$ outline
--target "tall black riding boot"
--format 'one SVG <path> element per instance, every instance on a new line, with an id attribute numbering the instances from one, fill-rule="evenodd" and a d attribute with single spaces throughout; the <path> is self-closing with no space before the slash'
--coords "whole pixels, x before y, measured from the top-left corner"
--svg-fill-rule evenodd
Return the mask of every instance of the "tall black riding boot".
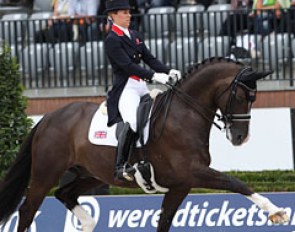
<path id="1" fill-rule="evenodd" d="M 133 181 L 134 179 L 134 168 L 132 167 L 127 167 L 127 162 L 132 151 L 134 146 L 135 140 L 135 133 L 130 127 L 129 123 L 125 123 L 121 132 L 118 139 L 117 155 L 116 162 L 115 178 L 117 179 L 124 180 Z"/>

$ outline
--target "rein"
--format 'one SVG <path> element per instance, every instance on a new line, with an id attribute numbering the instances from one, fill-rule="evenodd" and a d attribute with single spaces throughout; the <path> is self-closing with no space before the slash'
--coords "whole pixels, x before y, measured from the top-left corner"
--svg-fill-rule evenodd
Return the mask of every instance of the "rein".
<path id="1" fill-rule="evenodd" d="M 205 113 L 200 110 L 200 108 L 204 108 L 202 109 L 206 110 L 212 114 L 220 120 L 223 121 L 223 116 L 214 111 L 195 102 L 193 98 L 189 95 L 176 86 L 171 84 L 167 84 L 177 95 L 177 96 L 190 106 L 202 116 L 202 117 L 211 122 L 211 120 Z M 220 125 L 213 121 L 212 124 L 220 130 L 224 129 L 220 126 Z"/>
<path id="2" fill-rule="evenodd" d="M 151 123 L 152 125 L 155 121 L 155 120 L 159 115 L 163 108 L 164 107 L 165 107 L 165 111 L 163 120 L 159 136 L 158 137 L 158 138 L 161 137 L 162 133 L 163 133 L 164 127 L 168 114 L 170 108 L 171 100 L 172 102 L 173 91 L 169 90 L 167 90 L 163 96 L 160 99 L 158 103 L 155 108 L 156 109 L 152 112 L 151 119 Z M 153 133 L 154 133 L 153 129 L 152 132 Z"/>

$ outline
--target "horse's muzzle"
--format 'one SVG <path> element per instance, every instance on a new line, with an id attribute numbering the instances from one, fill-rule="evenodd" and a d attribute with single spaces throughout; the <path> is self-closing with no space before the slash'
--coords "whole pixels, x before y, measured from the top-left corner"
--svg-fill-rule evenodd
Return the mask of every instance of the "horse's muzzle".
<path id="1" fill-rule="evenodd" d="M 231 141 L 232 145 L 237 146 L 241 145 L 249 140 L 248 131 L 248 130 L 244 132 L 241 132 L 237 130 L 233 129 L 227 129 L 226 131 L 226 135 L 227 139 Z"/>

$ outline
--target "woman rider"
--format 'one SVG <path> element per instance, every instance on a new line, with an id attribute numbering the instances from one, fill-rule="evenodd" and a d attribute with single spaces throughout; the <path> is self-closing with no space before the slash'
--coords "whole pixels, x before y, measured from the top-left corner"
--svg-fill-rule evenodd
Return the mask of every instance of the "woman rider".
<path id="1" fill-rule="evenodd" d="M 128 159 L 130 148 L 134 143 L 134 139 L 137 128 L 137 109 L 139 105 L 140 98 L 149 92 L 146 81 L 155 81 L 162 84 L 166 84 L 171 77 L 180 79 L 181 75 L 180 71 L 172 69 L 165 65 L 155 58 L 147 48 L 143 40 L 137 31 L 131 30 L 129 28 L 131 18 L 129 0 L 106 0 L 106 12 L 109 18 L 112 22 L 112 27 L 105 40 L 105 47 L 107 55 L 112 66 L 113 74 L 113 87 L 108 93 L 107 103 L 108 109 L 108 127 L 123 120 L 124 124 L 123 129 L 118 139 L 118 143 L 115 173 L 115 178 L 122 180 L 127 180 L 132 181 L 133 177 L 132 173 L 128 173 L 125 163 Z M 144 68 L 139 65 L 141 59 L 156 72 Z"/>

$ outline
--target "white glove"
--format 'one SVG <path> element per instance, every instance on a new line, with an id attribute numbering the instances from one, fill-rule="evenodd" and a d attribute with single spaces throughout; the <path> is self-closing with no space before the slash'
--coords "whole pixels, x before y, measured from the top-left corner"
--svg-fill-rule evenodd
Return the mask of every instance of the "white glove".
<path id="1" fill-rule="evenodd" d="M 179 70 L 171 69 L 169 72 L 169 76 L 173 78 L 175 82 L 181 79 L 182 77 L 181 72 Z"/>
<path id="2" fill-rule="evenodd" d="M 163 84 L 166 84 L 169 80 L 170 77 L 168 77 L 170 76 L 164 73 L 154 73 L 153 77 L 152 78 L 153 81 Z"/>

